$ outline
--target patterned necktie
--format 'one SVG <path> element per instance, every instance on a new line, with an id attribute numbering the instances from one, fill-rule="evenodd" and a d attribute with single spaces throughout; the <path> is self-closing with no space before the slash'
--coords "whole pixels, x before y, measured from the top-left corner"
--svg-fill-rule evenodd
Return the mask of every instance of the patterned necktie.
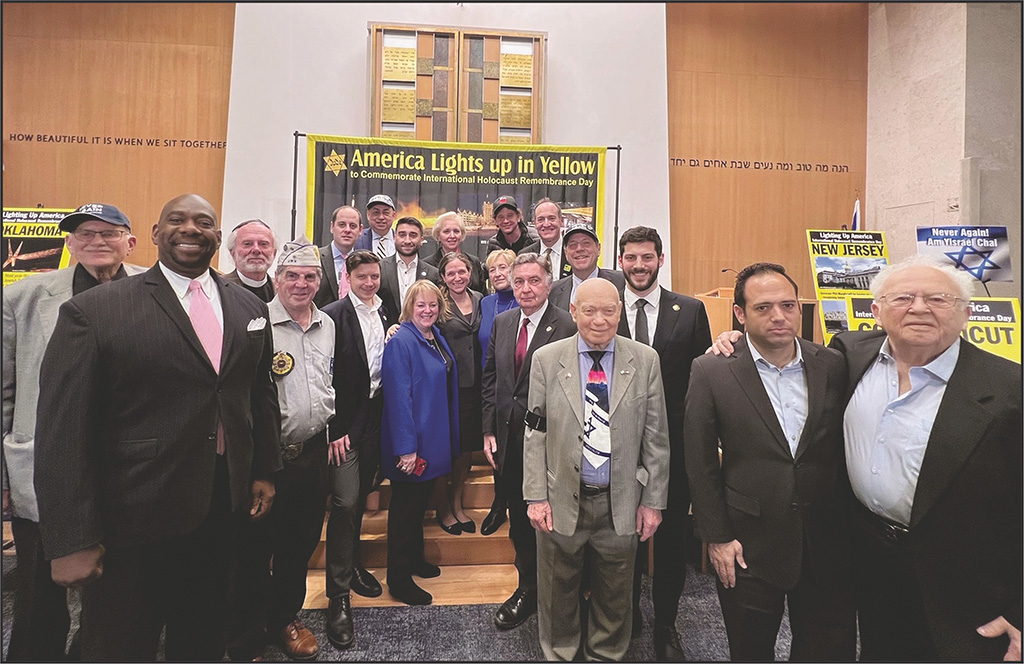
<path id="1" fill-rule="evenodd" d="M 387 257 L 386 237 L 381 237 L 376 248 L 376 252 L 382 259 Z"/>
<path id="2" fill-rule="evenodd" d="M 350 290 L 350 286 L 347 271 L 347 267 L 343 261 L 341 269 L 338 274 L 338 283 L 339 285 L 338 298 L 342 299 L 347 295 Z"/>
<path id="3" fill-rule="evenodd" d="M 634 339 L 638 342 L 642 343 L 646 345 L 650 345 L 648 330 L 648 321 L 645 309 L 648 303 L 645 299 L 638 299 L 636 305 L 636 315 Z"/>
<path id="4" fill-rule="evenodd" d="M 515 376 L 518 380 L 527 353 L 528 345 L 528 334 L 527 327 L 529 323 L 529 318 L 524 318 L 523 322 L 518 335 L 515 353 Z"/>
<path id="5" fill-rule="evenodd" d="M 587 380 L 584 409 L 584 437 L 583 456 L 595 469 L 599 468 L 610 459 L 609 399 L 607 377 L 600 363 L 605 351 L 587 351 L 593 361 Z"/>
<path id="6" fill-rule="evenodd" d="M 198 280 L 191 280 L 188 287 L 190 295 L 189 317 L 196 333 L 215 371 L 219 374 L 223 340 L 223 332 L 209 299 Z M 225 450 L 224 433 L 222 423 L 218 423 L 217 440 L 217 454 L 223 454 Z"/>

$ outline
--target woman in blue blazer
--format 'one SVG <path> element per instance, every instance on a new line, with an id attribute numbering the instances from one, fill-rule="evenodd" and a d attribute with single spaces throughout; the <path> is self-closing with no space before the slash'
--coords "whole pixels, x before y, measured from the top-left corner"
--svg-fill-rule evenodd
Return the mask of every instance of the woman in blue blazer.
<path id="1" fill-rule="evenodd" d="M 451 472 L 453 458 L 460 456 L 458 394 L 458 374 L 453 353 L 434 323 L 448 316 L 447 303 L 437 286 L 425 279 L 410 286 L 402 308 L 401 325 L 385 346 L 382 361 L 383 414 L 381 437 L 381 466 L 392 487 L 387 530 L 388 559 L 387 583 L 394 598 L 411 605 L 430 604 L 433 597 L 417 585 L 411 577 L 431 578 L 440 575 L 440 568 L 423 560 L 423 517 L 436 479 Z"/>

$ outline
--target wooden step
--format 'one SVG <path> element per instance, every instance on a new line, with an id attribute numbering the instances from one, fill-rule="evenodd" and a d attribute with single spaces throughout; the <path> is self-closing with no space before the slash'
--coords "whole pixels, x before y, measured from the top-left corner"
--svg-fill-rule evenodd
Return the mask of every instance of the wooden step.
<path id="1" fill-rule="evenodd" d="M 508 520 L 497 531 L 488 537 L 480 534 L 480 525 L 490 509 L 466 509 L 467 515 L 476 523 L 477 532 L 452 535 L 443 531 L 436 521 L 434 510 L 427 510 L 424 521 L 424 553 L 427 561 L 442 566 L 509 564 L 514 562 L 514 548 L 508 536 Z M 386 530 L 387 526 L 387 510 L 364 516 L 360 551 L 363 566 L 368 568 L 385 567 L 387 558 Z M 323 569 L 325 565 L 326 518 L 321 539 L 309 563 L 310 569 Z"/>
<path id="2" fill-rule="evenodd" d="M 486 461 L 482 467 L 474 464 L 467 476 L 463 497 L 463 506 L 468 509 L 489 509 L 494 497 L 493 476 L 493 471 Z M 379 496 L 379 508 L 385 511 L 389 507 L 391 495 L 390 481 L 385 480 L 378 490 Z M 435 509 L 433 495 L 428 503 L 428 509 Z"/>

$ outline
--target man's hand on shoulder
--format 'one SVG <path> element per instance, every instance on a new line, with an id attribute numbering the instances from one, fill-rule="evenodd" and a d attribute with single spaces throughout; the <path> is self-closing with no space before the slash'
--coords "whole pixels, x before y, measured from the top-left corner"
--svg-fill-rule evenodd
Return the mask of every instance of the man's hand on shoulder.
<path id="1" fill-rule="evenodd" d="M 255 521 L 261 519 L 268 513 L 272 506 L 275 494 L 275 488 L 273 482 L 269 480 L 254 480 L 252 484 L 252 505 L 250 511 L 250 520 Z"/>
<path id="2" fill-rule="evenodd" d="M 547 500 L 538 502 L 530 503 L 527 508 L 527 513 L 531 523 L 535 529 L 541 532 L 553 532 L 553 519 L 550 504 Z"/>
<path id="3" fill-rule="evenodd" d="M 102 577 L 103 571 L 103 556 L 105 549 L 101 543 L 94 546 L 51 560 L 51 575 L 54 582 L 59 585 L 66 587 L 78 587 L 95 581 Z"/>
<path id="4" fill-rule="evenodd" d="M 1010 645 L 1003 659 L 1005 661 L 1021 661 L 1022 657 L 1021 635 L 1021 631 L 1017 629 L 1002 616 L 999 617 L 979 627 L 976 632 L 987 638 L 994 638 L 1004 634 L 1008 636 L 1010 640 Z"/>
<path id="5" fill-rule="evenodd" d="M 705 354 L 711 353 L 715 355 L 722 355 L 729 358 L 734 350 L 734 343 L 740 339 L 743 335 L 742 331 L 734 330 L 728 330 L 721 333 L 715 340 L 712 346 L 705 351 Z"/>
<path id="6" fill-rule="evenodd" d="M 636 531 L 639 536 L 641 542 L 647 541 L 655 532 L 659 526 L 662 520 L 662 515 L 661 510 L 655 509 L 642 504 L 638 506 L 636 516 Z"/>

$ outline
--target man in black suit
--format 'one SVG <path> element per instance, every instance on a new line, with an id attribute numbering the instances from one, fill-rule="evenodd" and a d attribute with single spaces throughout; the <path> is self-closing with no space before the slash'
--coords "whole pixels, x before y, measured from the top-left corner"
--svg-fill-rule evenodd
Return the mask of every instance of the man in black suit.
<path id="1" fill-rule="evenodd" d="M 334 320 L 336 332 L 334 378 L 336 397 L 336 413 L 329 426 L 330 449 L 329 454 L 332 507 L 327 527 L 325 588 L 328 599 L 327 636 L 338 649 L 346 649 L 354 645 L 354 627 L 351 610 L 350 591 L 369 597 L 382 595 L 382 586 L 359 562 L 359 540 L 366 497 L 372 490 L 379 463 L 382 408 L 381 365 L 387 327 L 397 321 L 397 316 L 388 313 L 377 293 L 380 285 L 380 258 L 373 252 L 357 249 L 347 258 L 347 268 L 352 288 L 346 297 L 327 306 L 323 311 Z"/>
<path id="2" fill-rule="evenodd" d="M 419 251 L 423 241 L 423 227 L 421 222 L 413 217 L 404 217 L 395 222 L 394 231 L 395 254 L 383 259 L 380 266 L 381 274 L 379 294 L 387 311 L 400 313 L 405 294 L 410 286 L 417 280 L 426 279 L 436 284 L 441 283 L 437 268 L 427 263 L 419 257 Z"/>
<path id="3" fill-rule="evenodd" d="M 569 306 L 574 300 L 575 292 L 580 283 L 587 279 L 595 277 L 603 278 L 613 283 L 622 295 L 625 285 L 625 280 L 621 272 L 598 268 L 601 252 L 600 240 L 592 228 L 585 224 L 577 224 L 566 229 L 562 239 L 564 252 L 572 270 L 571 276 L 556 281 L 551 289 L 550 300 L 553 305 L 565 311 L 569 311 Z"/>
<path id="4" fill-rule="evenodd" d="M 577 331 L 570 313 L 549 305 L 548 296 L 552 281 L 547 261 L 534 253 L 518 255 L 512 266 L 512 288 L 520 308 L 501 313 L 495 319 L 482 376 L 484 452 L 492 466 L 497 470 L 506 489 L 509 512 L 509 535 L 515 547 L 519 584 L 515 592 L 499 608 L 494 617 L 495 624 L 502 629 L 511 629 L 525 622 L 537 609 L 537 577 L 536 536 L 527 514 L 527 507 L 523 497 L 523 440 L 531 361 L 535 351 L 547 343 L 569 337 Z"/>
<path id="5" fill-rule="evenodd" d="M 846 457 L 855 500 L 854 553 L 862 661 L 1020 661 L 1022 605 L 1022 387 L 1020 366 L 976 347 L 960 337 L 971 312 L 972 277 L 923 257 L 884 268 L 872 283 L 872 312 L 883 331 L 840 333 L 831 344 L 845 353 L 851 380 L 850 401 L 845 413 Z"/>
<path id="6" fill-rule="evenodd" d="M 350 285 L 347 273 L 346 258 L 353 251 L 360 236 L 361 216 L 355 206 L 343 205 L 334 210 L 329 228 L 333 241 L 320 248 L 321 264 L 323 275 L 320 288 L 313 301 L 319 309 L 345 296 L 349 291 Z"/>
<path id="7" fill-rule="evenodd" d="M 276 237 L 272 229 L 260 219 L 252 219 L 243 222 L 234 227 L 229 234 L 225 244 L 235 264 L 235 270 L 223 275 L 225 280 L 240 285 L 256 295 L 263 301 L 269 303 L 275 296 L 273 280 L 269 278 L 267 273 L 277 253 Z"/>
<path id="8" fill-rule="evenodd" d="M 757 262 L 741 271 L 736 280 L 734 314 L 747 330 L 731 357 L 704 355 L 693 361 L 686 401 L 683 439 L 696 531 L 706 543 L 717 575 L 717 587 L 733 661 L 771 661 L 786 600 L 793 637 L 790 659 L 797 661 L 852 661 L 855 655 L 856 635 L 852 595 L 848 527 L 843 501 L 849 495 L 844 471 L 842 418 L 847 381 L 845 363 L 838 353 L 798 338 L 800 311 L 796 285 L 781 265 Z"/>
<path id="9" fill-rule="evenodd" d="M 209 266 L 220 244 L 217 215 L 205 199 L 190 193 L 168 201 L 151 233 L 160 259 L 148 272 L 82 293 L 63 304 L 41 368 L 35 478 L 43 543 L 55 582 L 68 586 L 83 585 L 82 656 L 85 660 L 132 661 L 155 660 L 161 629 L 166 626 L 165 652 L 167 660 L 219 661 L 224 653 L 224 625 L 229 559 L 235 512 L 246 508 L 257 519 L 270 509 L 274 488 L 269 476 L 280 467 L 280 413 L 270 371 L 273 350 L 267 305 L 245 290 L 220 278 Z"/>
<path id="10" fill-rule="evenodd" d="M 661 238 L 654 228 L 638 226 L 625 231 L 619 239 L 619 265 L 625 278 L 624 313 L 620 320 L 618 334 L 650 345 L 658 352 L 665 391 L 671 452 L 667 509 L 662 511 L 662 523 L 653 539 L 654 557 L 652 595 L 655 613 L 654 644 L 657 661 L 682 661 L 683 654 L 675 627 L 679 601 L 685 581 L 690 497 L 683 452 L 683 423 L 687 388 L 693 359 L 702 355 L 711 342 L 710 326 L 704 306 L 699 300 L 672 292 L 659 285 L 658 276 L 664 261 Z M 643 625 L 639 606 L 641 571 L 641 557 L 637 556 L 634 579 L 633 618 L 635 628 Z"/>
<path id="11" fill-rule="evenodd" d="M 534 208 L 534 227 L 540 239 L 526 246 L 520 253 L 538 253 L 549 261 L 554 279 L 561 279 L 571 274 L 571 267 L 563 247 L 562 234 L 564 223 L 561 208 L 549 198 L 544 198 L 537 202 Z"/>

